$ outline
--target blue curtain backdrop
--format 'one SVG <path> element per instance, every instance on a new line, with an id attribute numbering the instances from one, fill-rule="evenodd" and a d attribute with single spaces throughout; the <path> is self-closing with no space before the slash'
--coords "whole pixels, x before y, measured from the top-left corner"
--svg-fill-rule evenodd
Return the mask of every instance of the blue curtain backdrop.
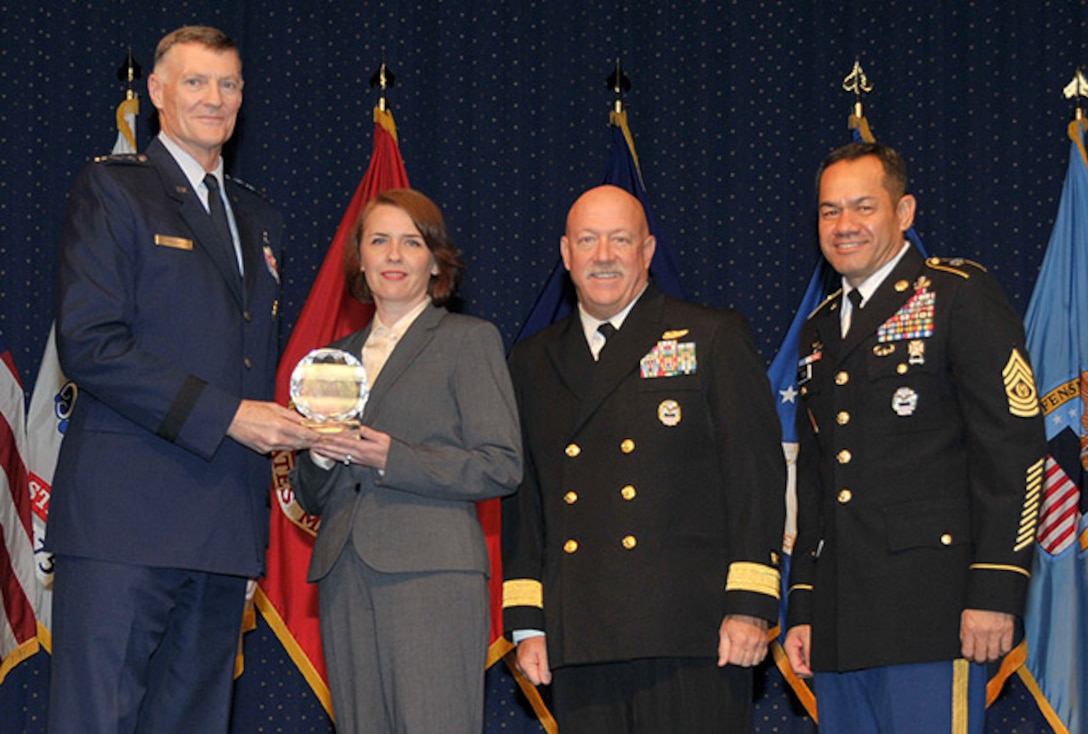
<path id="1" fill-rule="evenodd" d="M 580 191 L 599 182 L 608 153 L 611 95 L 604 82 L 619 55 L 634 87 L 625 100 L 652 208 L 672 250 L 688 298 L 711 305 L 737 307 L 751 319 L 768 364 L 782 339 L 816 262 L 813 172 L 822 155 L 850 138 L 845 125 L 853 100 L 840 86 L 857 57 L 875 86 L 864 107 L 877 139 L 901 149 L 912 168 L 912 190 L 920 200 L 916 227 L 932 254 L 967 257 L 987 265 L 1024 312 L 1054 220 L 1068 153 L 1065 126 L 1074 108 L 1060 93 L 1078 66 L 1088 65 L 1088 5 L 1082 0 L 1036 0 L 1030 3 L 835 0 L 562 2 L 531 0 L 505 2 L 228 0 L 0 2 L 0 324 L 26 385 L 33 385 L 52 318 L 56 243 L 71 177 L 91 157 L 109 152 L 115 139 L 114 110 L 124 93 L 116 74 L 129 48 L 149 74 L 154 44 L 165 32 L 185 23 L 215 24 L 233 35 L 241 46 L 246 83 L 240 126 L 229 152 L 228 171 L 262 189 L 285 211 L 288 230 L 283 307 L 290 328 L 369 157 L 375 95 L 367 83 L 383 56 L 398 79 L 390 97 L 411 182 L 441 204 L 470 268 L 462 291 L 462 310 L 494 321 L 510 343 L 554 264 L 566 209 Z M 141 81 L 140 149 L 149 141 L 151 106 Z M 266 660 L 247 667 L 272 671 L 282 660 Z"/>

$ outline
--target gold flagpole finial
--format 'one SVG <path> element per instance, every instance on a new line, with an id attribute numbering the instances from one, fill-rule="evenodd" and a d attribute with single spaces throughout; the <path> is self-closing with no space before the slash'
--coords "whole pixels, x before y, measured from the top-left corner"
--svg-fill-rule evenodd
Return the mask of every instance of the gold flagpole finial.
<path id="1" fill-rule="evenodd" d="M 1085 118 L 1084 109 L 1080 98 L 1088 98 L 1088 82 L 1081 69 L 1078 68 L 1073 78 L 1063 90 L 1064 96 L 1068 99 L 1076 99 L 1075 119 L 1080 120 Z"/>
<path id="2" fill-rule="evenodd" d="M 140 65 L 136 62 L 130 46 L 126 58 L 118 69 L 117 73 L 118 79 L 126 84 L 126 99 L 132 99 L 136 97 L 137 93 L 134 88 L 134 82 L 142 77 L 142 71 Z"/>
<path id="3" fill-rule="evenodd" d="M 859 118 L 863 118 L 862 94 L 871 92 L 873 88 L 860 64 L 860 60 L 856 58 L 852 70 L 843 80 L 843 89 L 854 94 L 855 98 L 854 115 Z"/>
<path id="4" fill-rule="evenodd" d="M 629 79 L 623 72 L 620 59 L 617 57 L 614 71 L 610 74 L 606 80 L 606 84 L 612 91 L 614 95 L 614 100 L 613 113 L 617 115 L 623 112 L 622 94 L 631 90 L 631 84 Z"/>
<path id="5" fill-rule="evenodd" d="M 845 91 L 853 93 L 855 99 L 852 113 L 848 121 L 848 128 L 857 130 L 862 140 L 869 142 L 875 142 L 875 138 L 872 133 L 863 112 L 862 95 L 871 92 L 873 87 L 861 66 L 860 61 L 856 57 L 852 70 L 843 80 L 842 87 Z"/>
<path id="6" fill-rule="evenodd" d="M 395 84 L 395 76 L 388 67 L 385 60 L 383 51 L 382 60 L 378 69 L 368 82 L 371 88 L 379 87 L 379 98 L 378 107 L 380 111 L 384 112 L 387 108 L 386 97 L 388 89 L 391 89 Z"/>
<path id="7" fill-rule="evenodd" d="M 1083 104 L 1083 99 L 1088 97 L 1088 81 L 1079 67 L 1072 80 L 1063 90 L 1064 96 L 1068 99 L 1074 99 L 1076 104 L 1074 118 L 1069 124 L 1067 128 L 1068 137 L 1075 143 L 1079 150 L 1083 161 L 1088 165 L 1088 150 L 1083 139 L 1083 131 L 1088 129 L 1088 120 L 1085 116 Z"/>

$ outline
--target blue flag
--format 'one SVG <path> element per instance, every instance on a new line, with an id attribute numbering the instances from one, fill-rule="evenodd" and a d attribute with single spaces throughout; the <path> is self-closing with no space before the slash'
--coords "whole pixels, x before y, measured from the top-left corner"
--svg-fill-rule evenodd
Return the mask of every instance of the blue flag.
<path id="1" fill-rule="evenodd" d="M 1088 525 L 1086 521 L 1088 429 L 1085 407 L 1088 400 L 1088 162 L 1080 126 L 1074 122 L 1068 168 L 1055 223 L 1026 316 L 1027 341 L 1046 422 L 1048 451 L 1036 554 L 1025 619 L 1028 648 L 1027 668 L 1045 699 L 1038 702 L 1043 713 L 1058 732 L 1082 732 L 1088 730 L 1088 568 Z"/>
<path id="2" fill-rule="evenodd" d="M 680 298 L 683 294 L 678 271 L 672 256 L 659 234 L 653 214 L 649 206 L 625 112 L 611 113 L 611 147 L 606 172 L 601 184 L 609 184 L 627 190 L 641 202 L 645 211 L 649 230 L 656 238 L 656 248 L 649 273 L 659 288 L 669 295 Z M 516 343 L 568 315 L 576 304 L 575 292 L 560 258 L 553 269 L 533 308 L 515 339 Z"/>

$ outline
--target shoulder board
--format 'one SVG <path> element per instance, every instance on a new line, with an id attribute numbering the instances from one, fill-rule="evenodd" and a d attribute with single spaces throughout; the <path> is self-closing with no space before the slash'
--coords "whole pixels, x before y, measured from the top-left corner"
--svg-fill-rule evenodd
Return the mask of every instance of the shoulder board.
<path id="1" fill-rule="evenodd" d="M 962 258 L 950 258 L 928 257 L 925 262 L 926 266 L 933 269 L 951 273 L 966 279 L 970 278 L 972 269 L 982 272 L 986 272 L 986 269 L 981 264 Z"/>
<path id="2" fill-rule="evenodd" d="M 828 304 L 842 293 L 842 289 L 840 288 L 827 296 L 806 318 L 812 318 Z"/>
<path id="3" fill-rule="evenodd" d="M 146 164 L 148 160 L 147 156 L 143 154 L 129 153 L 124 154 L 115 154 L 98 156 L 93 159 L 94 163 L 116 165 L 139 165 Z"/>
<path id="4" fill-rule="evenodd" d="M 254 186 L 242 180 L 225 174 L 225 178 L 230 182 L 239 186 L 265 201 L 272 202 L 266 192 L 258 189 Z"/>

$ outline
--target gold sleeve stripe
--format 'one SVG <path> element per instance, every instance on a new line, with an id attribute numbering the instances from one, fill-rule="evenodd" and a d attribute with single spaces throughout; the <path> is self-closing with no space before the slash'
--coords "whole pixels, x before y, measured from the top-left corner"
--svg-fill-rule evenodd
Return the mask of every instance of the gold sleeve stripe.
<path id="1" fill-rule="evenodd" d="M 1016 543 L 1014 546 L 1014 552 L 1018 552 L 1031 544 L 1034 540 L 1035 533 L 1033 529 L 1026 529 L 1019 534 L 1016 539 Z"/>
<path id="2" fill-rule="evenodd" d="M 503 608 L 526 606 L 543 609 L 543 587 L 541 582 L 533 579 L 516 579 L 503 582 Z"/>
<path id="3" fill-rule="evenodd" d="M 1002 372 L 1008 401 L 1009 411 L 1013 416 L 1027 418 L 1039 415 L 1040 407 L 1033 374 L 1029 365 L 1015 347 L 1011 353 L 1008 361 Z"/>
<path id="4" fill-rule="evenodd" d="M 795 591 L 813 591 L 814 586 L 810 584 L 796 584 L 788 588 L 788 593 L 792 593 Z"/>
<path id="5" fill-rule="evenodd" d="M 1041 487 L 1041 480 L 1044 474 L 1045 462 L 1045 456 L 1029 466 L 1026 473 L 1028 478 L 1028 484 L 1031 485 L 1036 481 L 1040 482 L 1039 487 Z"/>
<path id="6" fill-rule="evenodd" d="M 1017 535 L 1013 550 L 1018 552 L 1029 546 L 1035 539 L 1037 529 L 1043 486 L 1043 475 L 1046 458 L 1042 458 L 1028 467 L 1026 474 L 1026 492 Z"/>
<path id="7" fill-rule="evenodd" d="M 747 562 L 735 562 L 730 565 L 726 586 L 726 591 L 746 591 L 765 594 L 776 599 L 780 598 L 780 574 L 778 570 L 762 564 Z"/>
<path id="8" fill-rule="evenodd" d="M 1000 564 L 976 563 L 969 566 L 969 570 L 983 570 L 1000 571 L 1015 572 L 1029 578 L 1031 577 L 1030 572 L 1023 568 L 1011 565 Z"/>

